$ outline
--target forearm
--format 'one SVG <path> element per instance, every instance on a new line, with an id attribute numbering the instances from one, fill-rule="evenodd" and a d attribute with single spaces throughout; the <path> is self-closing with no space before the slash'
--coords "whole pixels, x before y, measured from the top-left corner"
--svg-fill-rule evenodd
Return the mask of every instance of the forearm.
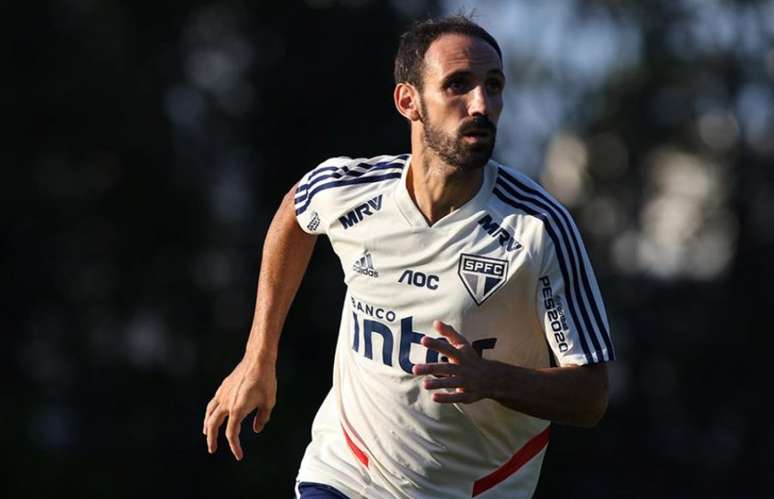
<path id="1" fill-rule="evenodd" d="M 607 393 L 608 381 L 606 364 L 538 369 L 532 369 L 491 361 L 489 365 L 491 384 L 488 391 L 488 396 L 509 408 L 537 417 L 573 426 L 590 427 L 595 426 L 604 414 L 607 406 Z"/>
<path id="2" fill-rule="evenodd" d="M 290 306 L 303 278 L 316 241 L 316 236 L 305 233 L 298 225 L 295 216 L 294 199 L 295 187 L 284 198 L 268 230 L 264 243 L 254 316 L 249 338 L 246 347 L 243 361 L 247 366 L 262 365 L 273 366 L 276 362 L 279 339 Z"/>

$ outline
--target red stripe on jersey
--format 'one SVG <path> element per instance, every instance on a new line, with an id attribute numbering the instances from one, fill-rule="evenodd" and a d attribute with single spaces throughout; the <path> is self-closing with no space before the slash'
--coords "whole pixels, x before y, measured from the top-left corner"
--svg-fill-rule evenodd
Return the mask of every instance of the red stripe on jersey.
<path id="1" fill-rule="evenodd" d="M 342 430 L 348 445 L 351 450 L 356 458 L 367 468 L 369 462 L 368 457 L 351 439 L 343 425 L 342 426 Z"/>
<path id="2" fill-rule="evenodd" d="M 530 440 L 510 458 L 507 462 L 491 473 L 477 480 L 474 484 L 472 494 L 472 498 L 495 486 L 519 470 L 525 464 L 546 447 L 549 440 L 550 426 Z"/>

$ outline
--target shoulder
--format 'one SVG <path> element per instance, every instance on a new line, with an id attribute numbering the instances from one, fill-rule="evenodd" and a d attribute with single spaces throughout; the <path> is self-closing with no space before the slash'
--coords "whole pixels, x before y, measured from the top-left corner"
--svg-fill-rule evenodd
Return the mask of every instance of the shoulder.
<path id="1" fill-rule="evenodd" d="M 536 182 L 525 175 L 512 169 L 498 165 L 498 173 L 493 196 L 500 202 L 505 214 L 503 218 L 514 221 L 513 224 L 519 227 L 518 233 L 537 252 L 546 251 L 545 256 L 556 254 L 563 260 L 559 263 L 570 268 L 577 262 L 581 262 L 587 259 L 585 247 L 579 230 L 570 212 L 557 200 Z"/>
<path id="2" fill-rule="evenodd" d="M 505 214 L 524 215 L 538 219 L 544 223 L 555 220 L 565 223 L 571 223 L 571 217 L 568 210 L 552 195 L 537 182 L 515 168 L 495 163 L 497 175 L 493 192 L 495 198 L 505 212 Z"/>
<path id="3" fill-rule="evenodd" d="M 495 163 L 498 170 L 491 200 L 506 225 L 513 227 L 521 242 L 537 252 L 547 248 L 547 244 L 553 247 L 566 247 L 570 245 L 577 250 L 581 247 L 579 231 L 571 214 L 560 202 L 533 179 L 513 168 Z"/>
<path id="4" fill-rule="evenodd" d="M 358 196 L 365 192 L 372 192 L 378 184 L 386 186 L 400 179 L 402 172 L 408 161 L 409 154 L 400 155 L 383 155 L 367 158 L 334 157 L 326 160 L 307 173 L 298 184 L 295 197 L 296 212 L 301 213 L 307 210 L 312 203 L 324 203 L 326 199 L 334 196 L 338 200 Z"/>

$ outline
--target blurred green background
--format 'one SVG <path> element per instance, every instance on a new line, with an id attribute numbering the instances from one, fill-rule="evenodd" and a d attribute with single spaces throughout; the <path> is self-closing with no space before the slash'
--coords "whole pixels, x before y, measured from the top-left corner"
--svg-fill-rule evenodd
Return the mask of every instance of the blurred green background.
<path id="1" fill-rule="evenodd" d="M 573 211 L 585 238 L 608 308 L 618 359 L 612 366 L 609 413 L 597 430 L 555 427 L 536 498 L 764 498 L 773 487 L 774 427 L 769 421 L 772 292 L 764 285 L 774 267 L 774 1 L 662 0 L 445 2 L 441 1 L 312 0 L 279 2 L 131 2 L 71 0 L 3 3 L 0 22 L 5 37 L 0 104 L 6 124 L 2 149 L 3 285 L 0 320 L 4 337 L 1 497 L 289 497 L 316 409 L 328 389 L 343 286 L 339 262 L 322 239 L 287 323 L 280 354 L 278 403 L 269 426 L 260 436 L 243 429 L 246 460 L 237 464 L 224 450 L 208 456 L 200 429 L 205 403 L 241 355 L 252 314 L 261 244 L 271 217 L 283 194 L 303 173 L 327 157 L 396 154 L 408 151 L 408 133 L 392 104 L 392 60 L 400 33 L 415 19 L 475 7 L 475 16 L 503 45 L 508 82 L 495 159 L 519 167 L 540 181 Z"/>

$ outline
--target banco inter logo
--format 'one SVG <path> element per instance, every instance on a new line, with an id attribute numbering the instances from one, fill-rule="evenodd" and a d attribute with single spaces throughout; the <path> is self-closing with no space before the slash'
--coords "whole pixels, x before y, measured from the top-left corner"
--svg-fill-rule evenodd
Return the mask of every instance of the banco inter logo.
<path id="1" fill-rule="evenodd" d="M 467 290 L 478 306 L 481 305 L 484 301 L 497 291 L 506 281 L 508 269 L 508 261 L 487 257 L 478 256 L 474 255 L 462 254 L 459 261 L 458 274 Z"/>
<path id="2" fill-rule="evenodd" d="M 381 209 L 382 205 L 382 195 L 380 194 L 355 208 L 339 218 L 339 220 L 343 228 L 346 229 L 355 225 L 362 221 L 366 216 L 370 216 Z"/>
<path id="3" fill-rule="evenodd" d="M 370 252 L 366 251 L 363 256 L 356 260 L 353 265 L 353 271 L 361 274 L 367 276 L 371 277 L 378 278 L 379 274 L 375 269 L 373 264 L 373 260 Z"/>

